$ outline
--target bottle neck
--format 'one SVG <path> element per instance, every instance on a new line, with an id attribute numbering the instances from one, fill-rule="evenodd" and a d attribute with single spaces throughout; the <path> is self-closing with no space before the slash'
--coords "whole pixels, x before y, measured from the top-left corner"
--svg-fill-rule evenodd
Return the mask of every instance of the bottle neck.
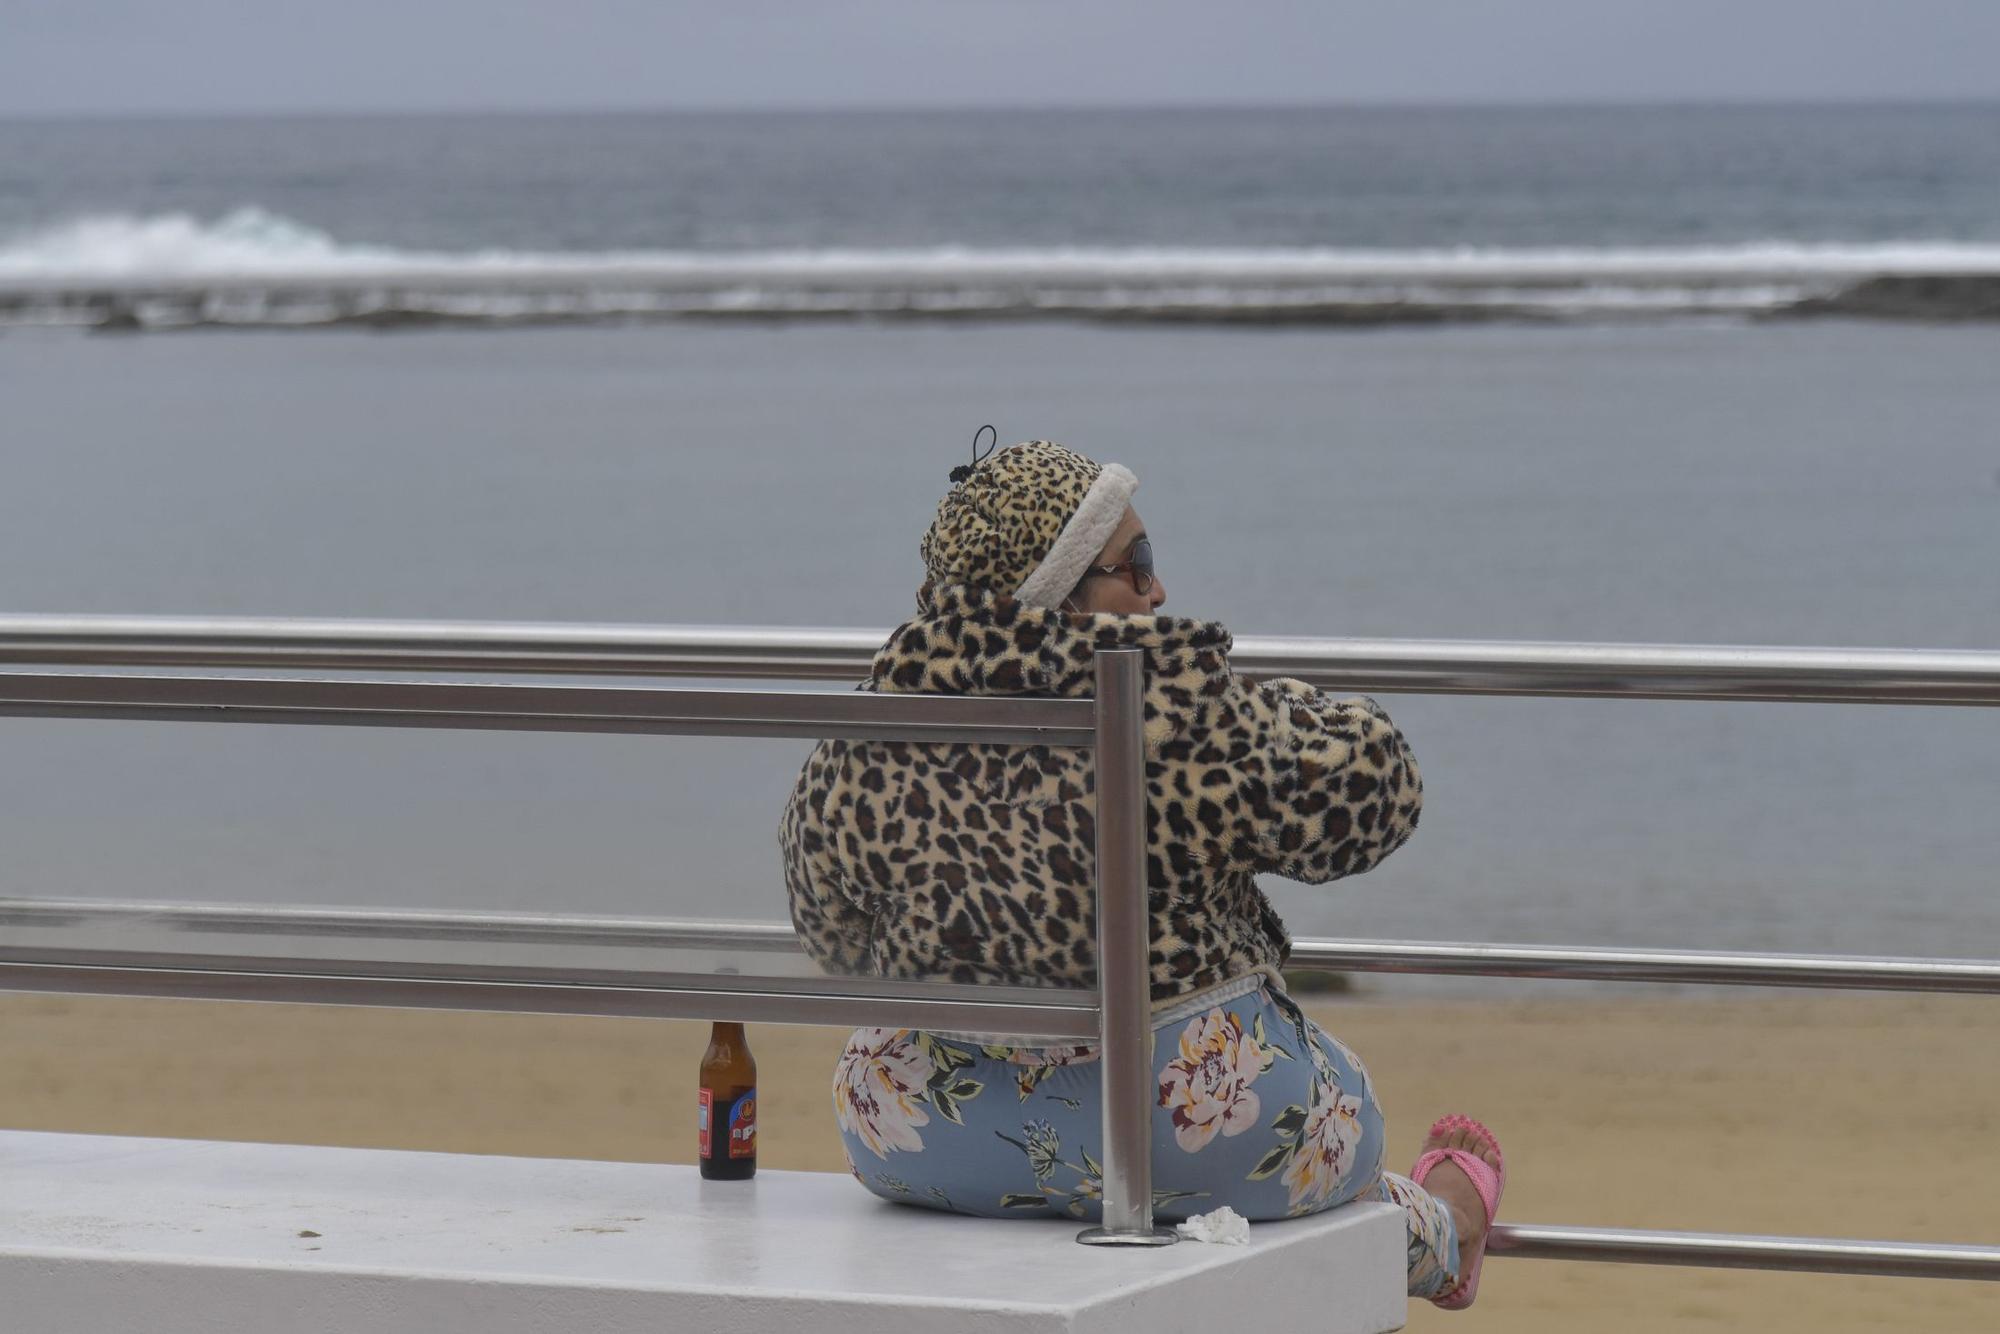
<path id="1" fill-rule="evenodd" d="M 739 1046 L 745 1045 L 746 1041 L 743 1024 L 739 1022 L 715 1022 L 712 1027 L 711 1041 Z"/>

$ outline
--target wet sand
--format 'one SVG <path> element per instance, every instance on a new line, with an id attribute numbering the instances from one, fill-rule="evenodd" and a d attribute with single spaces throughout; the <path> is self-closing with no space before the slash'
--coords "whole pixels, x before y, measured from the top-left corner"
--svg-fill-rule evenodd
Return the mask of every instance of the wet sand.
<path id="1" fill-rule="evenodd" d="M 1479 1114 L 1503 1136 L 1512 1175 L 1502 1215 L 1518 1221 L 2000 1243 L 2000 1004 L 1977 998 L 1791 996 L 1753 1001 L 1523 1001 L 1500 1004 L 1351 1002 L 1314 1005 L 1317 1016 L 1366 1058 L 1392 1119 L 1392 1162 L 1407 1163 L 1429 1118 L 1452 1109 Z M 0 995 L 0 1124 L 13 1128 L 659 1161 L 690 1161 L 694 1080 L 705 1024 L 207 1003 Z M 1487 1268 L 1475 1316 L 1413 1309 L 1410 1328 L 1558 1334 L 1714 1331 L 1967 1331 L 2000 1329 L 2000 1286 L 1497 1260 Z M 826 1084 L 843 1035 L 833 1030 L 752 1026 L 761 1084 L 762 1164 L 773 1168 L 843 1170 Z"/>

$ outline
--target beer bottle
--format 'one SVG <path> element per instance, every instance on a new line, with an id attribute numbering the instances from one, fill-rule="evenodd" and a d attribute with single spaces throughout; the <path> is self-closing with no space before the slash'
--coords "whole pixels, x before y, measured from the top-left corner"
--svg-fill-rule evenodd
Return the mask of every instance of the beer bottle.
<path id="1" fill-rule="evenodd" d="M 738 1180 L 753 1177 L 756 1166 L 756 1067 L 741 1023 L 716 1022 L 712 1028 L 711 1039 L 700 1068 L 698 1157 L 701 1175 L 707 1179 Z"/>

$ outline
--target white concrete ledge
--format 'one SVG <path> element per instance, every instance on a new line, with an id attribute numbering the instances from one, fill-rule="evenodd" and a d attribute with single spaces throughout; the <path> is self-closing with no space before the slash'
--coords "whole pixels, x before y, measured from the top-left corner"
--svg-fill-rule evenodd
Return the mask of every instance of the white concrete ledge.
<path id="1" fill-rule="evenodd" d="M 1314 1330 L 1314 1334 L 1381 1334 L 1404 1324 L 1402 1213 L 1391 1205 L 1355 1205 L 1312 1219 L 1254 1225 L 1248 1248 L 1183 1243 L 1154 1252 L 1079 1247 L 1073 1223 L 962 1219 L 880 1203 L 843 1175 L 765 1171 L 750 1183 L 704 1183 L 691 1167 L 0 1132 L 0 1324 L 10 1334 L 138 1330 L 154 1334 L 524 1334 L 811 1331 L 815 1334 L 1040 1331 Z"/>

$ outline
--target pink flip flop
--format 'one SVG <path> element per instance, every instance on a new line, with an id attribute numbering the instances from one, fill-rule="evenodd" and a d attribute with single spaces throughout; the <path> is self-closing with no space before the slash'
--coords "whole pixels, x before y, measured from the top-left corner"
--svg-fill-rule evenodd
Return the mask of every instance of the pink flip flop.
<path id="1" fill-rule="evenodd" d="M 1475 1119 L 1457 1114 L 1438 1118 L 1428 1133 L 1433 1137 L 1459 1129 L 1471 1130 L 1502 1159 L 1497 1168 L 1489 1165 L 1475 1153 L 1460 1149 L 1432 1149 L 1421 1155 L 1411 1170 L 1410 1179 L 1421 1186 L 1433 1166 L 1449 1158 L 1470 1178 L 1485 1207 L 1488 1226 L 1469 1256 L 1462 1252 L 1460 1258 L 1461 1281 L 1450 1292 L 1431 1299 L 1439 1308 L 1457 1310 L 1471 1305 L 1476 1294 L 1486 1244 L 1506 1180 L 1505 1162 L 1497 1139 L 1489 1129 Z"/>

